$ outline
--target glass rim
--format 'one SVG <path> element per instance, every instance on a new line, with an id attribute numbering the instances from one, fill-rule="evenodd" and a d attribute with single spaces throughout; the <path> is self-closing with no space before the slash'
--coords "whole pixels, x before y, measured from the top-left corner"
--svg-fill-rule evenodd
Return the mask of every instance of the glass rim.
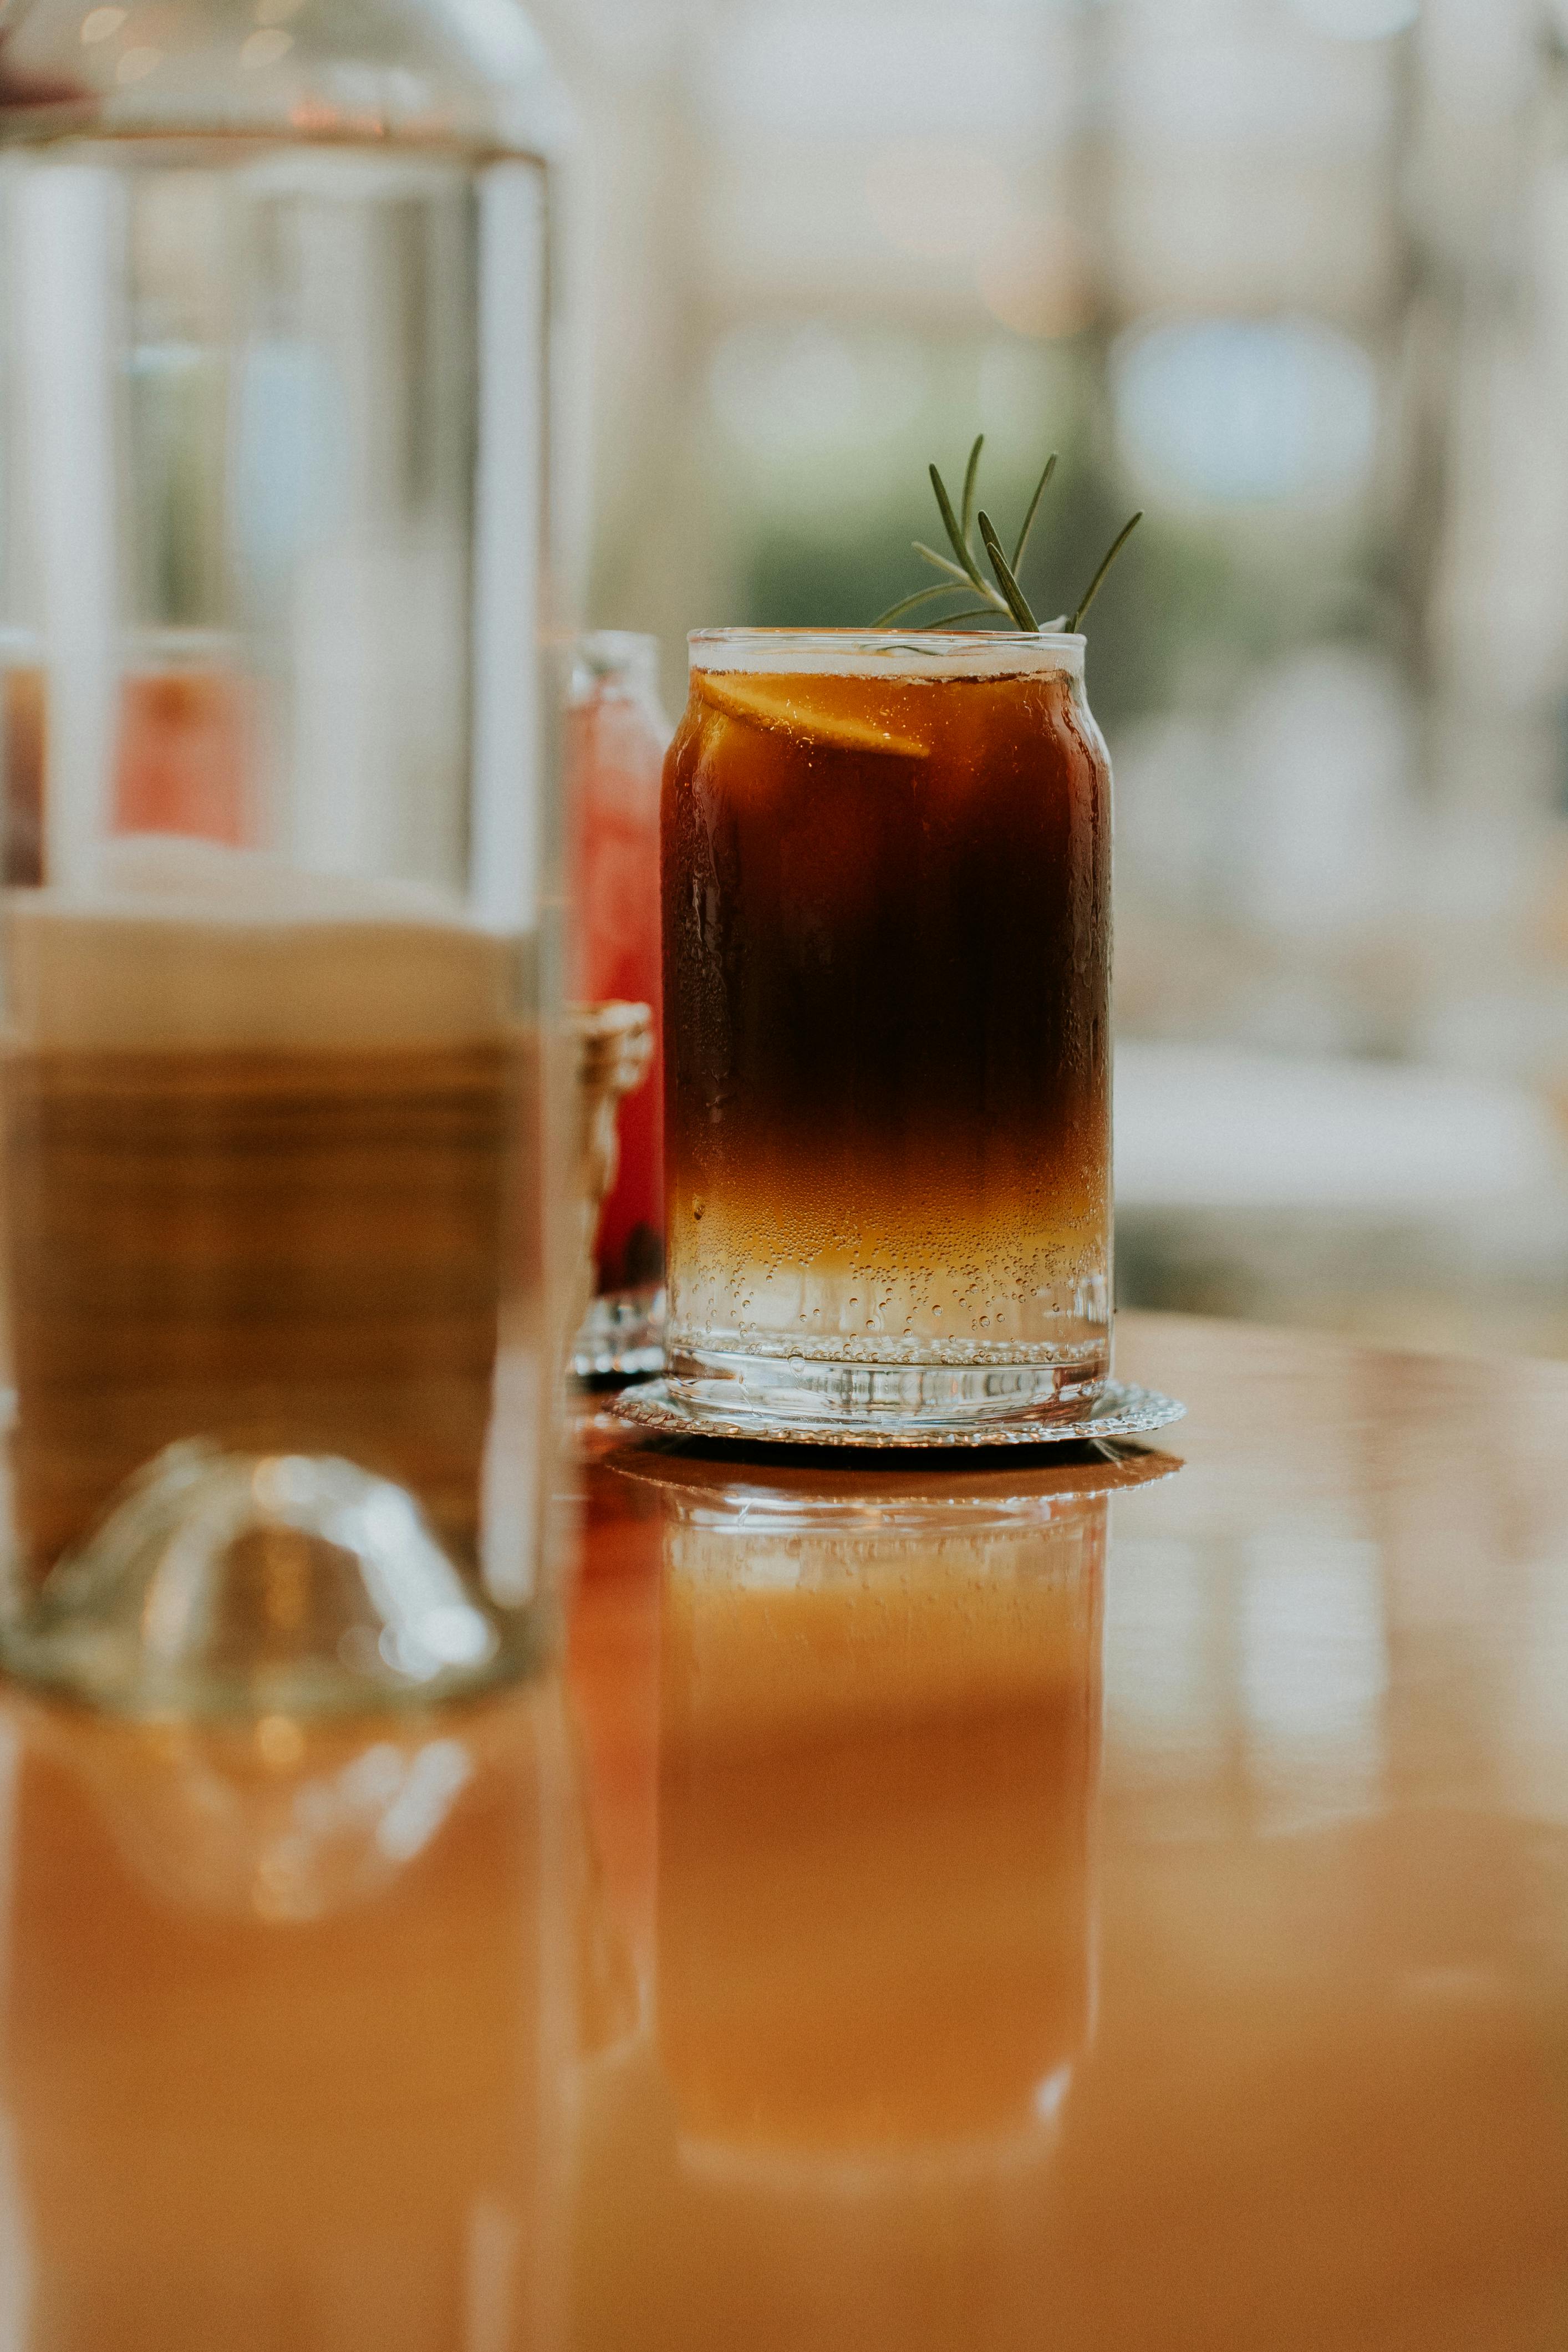
<path id="1" fill-rule="evenodd" d="M 1020 669 L 1082 676 L 1087 640 L 1083 634 L 1057 631 L 972 631 L 911 632 L 876 629 L 731 626 L 694 630 L 688 635 L 689 664 L 692 671 L 760 671 L 879 676 L 901 668 L 918 675 L 961 677 L 1016 675 Z"/>

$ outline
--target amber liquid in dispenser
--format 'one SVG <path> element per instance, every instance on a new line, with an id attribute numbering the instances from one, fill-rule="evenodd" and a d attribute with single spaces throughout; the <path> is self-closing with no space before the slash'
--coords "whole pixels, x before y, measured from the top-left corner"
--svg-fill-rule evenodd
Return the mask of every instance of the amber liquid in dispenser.
<path id="1" fill-rule="evenodd" d="M 520 1255 L 527 1143 L 517 1115 L 532 1041 L 507 1010 L 507 942 L 433 923 L 262 924 L 79 909 L 37 892 L 11 914 L 8 1024 L 0 1042 L 0 1138 L 9 1229 L 10 1341 L 17 1402 L 11 1448 L 15 1539 L 24 1577 L 35 1581 L 94 1528 L 123 1483 L 174 1443 L 197 1437 L 242 1452 L 342 1457 L 405 1487 L 460 1564 L 476 1560 L 499 1360 L 537 1285 Z M 193 1034 L 175 1043 L 182 1005 Z"/>
<path id="2" fill-rule="evenodd" d="M 1014 675 L 693 672 L 691 701 L 667 762 L 663 819 L 672 1373 L 708 1364 L 724 1351 L 896 1366 L 1036 1362 L 1062 1367 L 1063 1392 L 1089 1393 L 1108 1370 L 1110 779 L 1102 741 L 1070 668 L 1022 665 Z"/>

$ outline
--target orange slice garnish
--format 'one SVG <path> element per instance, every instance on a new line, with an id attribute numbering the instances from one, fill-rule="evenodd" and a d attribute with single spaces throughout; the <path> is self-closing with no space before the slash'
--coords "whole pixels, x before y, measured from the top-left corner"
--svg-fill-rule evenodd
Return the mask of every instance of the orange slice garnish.
<path id="1" fill-rule="evenodd" d="M 807 748 L 819 744 L 825 749 L 920 760 L 929 758 L 929 746 L 851 716 L 813 709 L 795 697 L 754 677 L 738 678 L 727 673 L 697 672 L 692 681 L 699 698 L 729 718 L 771 730 L 786 733 Z"/>

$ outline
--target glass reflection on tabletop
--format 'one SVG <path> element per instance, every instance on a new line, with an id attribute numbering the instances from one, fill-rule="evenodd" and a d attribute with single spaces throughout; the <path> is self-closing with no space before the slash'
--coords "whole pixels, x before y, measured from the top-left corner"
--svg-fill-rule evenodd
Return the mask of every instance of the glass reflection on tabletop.
<path id="1" fill-rule="evenodd" d="M 11 1701 L 0 1710 L 0 2340 L 9 2352 L 277 2352 L 541 2351 L 560 2342 L 559 2204 L 569 2080 L 579 2027 L 584 1857 L 560 1688 L 544 1685 L 479 1707 L 329 1731 L 274 1717 L 247 1731 L 117 1725 Z"/>
<path id="2" fill-rule="evenodd" d="M 649 2030 L 602 2061 L 585 2103 L 576 2262 L 578 2341 L 584 2347 L 1012 2344 L 1028 2303 L 1028 2234 L 1007 2226 L 1009 2207 L 1049 2163 L 1064 2100 L 1093 2032 L 1101 1587 L 1110 1488 L 1172 1468 L 1168 1456 L 959 1473 L 706 1461 L 651 1447 L 610 1457 L 597 1474 L 658 1493 L 661 1554 L 657 1915 Z"/>

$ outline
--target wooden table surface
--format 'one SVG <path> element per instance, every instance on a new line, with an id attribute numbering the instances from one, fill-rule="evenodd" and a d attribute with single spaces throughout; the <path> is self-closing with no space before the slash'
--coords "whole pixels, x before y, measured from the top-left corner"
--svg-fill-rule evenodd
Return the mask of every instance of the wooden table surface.
<path id="1" fill-rule="evenodd" d="M 586 1420 L 584 1526 L 567 1675 L 468 1711 L 333 1732 L 129 1730 L 0 1699 L 0 2352 L 1557 2352 L 1568 2343 L 1568 1367 L 1379 1355 L 1323 1339 L 1173 1318 L 1126 1318 L 1118 1368 L 1185 1398 L 1191 1418 L 1120 1459 L 974 1456 L 950 1468 L 764 1454 L 708 1457 Z"/>

